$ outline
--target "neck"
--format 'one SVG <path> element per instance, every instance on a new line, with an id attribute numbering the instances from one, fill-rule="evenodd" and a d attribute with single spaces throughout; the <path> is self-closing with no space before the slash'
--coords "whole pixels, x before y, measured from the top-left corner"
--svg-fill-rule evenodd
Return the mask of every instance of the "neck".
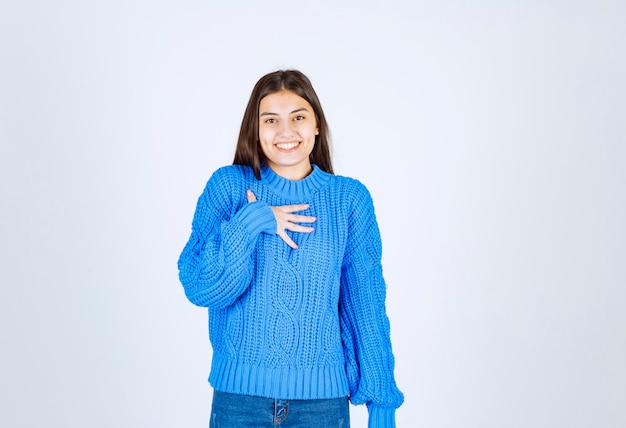
<path id="1" fill-rule="evenodd" d="M 310 175 L 313 169 L 311 164 L 300 165 L 287 167 L 282 167 L 272 164 L 268 163 L 268 166 L 278 175 L 286 179 L 295 181 L 303 179 Z"/>
<path id="2" fill-rule="evenodd" d="M 317 167 L 312 166 L 309 174 L 298 180 L 294 180 L 280 175 L 265 163 L 261 168 L 261 178 L 267 186 L 271 188 L 273 192 L 291 201 L 306 201 L 317 191 L 327 185 L 330 175 L 321 170 Z"/>

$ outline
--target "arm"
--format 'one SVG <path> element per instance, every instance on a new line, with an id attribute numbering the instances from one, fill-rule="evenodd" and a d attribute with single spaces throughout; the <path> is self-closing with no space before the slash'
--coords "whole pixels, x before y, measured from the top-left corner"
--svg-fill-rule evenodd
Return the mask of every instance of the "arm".
<path id="1" fill-rule="evenodd" d="M 381 257 L 382 251 L 380 235 L 370 195 L 363 186 L 359 185 L 353 198 L 354 206 L 348 223 L 349 231 L 346 254 L 342 268 L 340 304 L 340 319 L 348 379 L 353 404 L 367 404 L 370 428 L 395 427 L 395 409 L 401 405 L 404 399 L 403 395 L 396 386 L 394 378 L 394 360 L 390 339 L 390 328 L 385 306 L 386 287 L 382 273 Z"/>
<path id="2" fill-rule="evenodd" d="M 191 235 L 178 261 L 179 277 L 189 301 L 199 306 L 223 308 L 233 303 L 247 288 L 251 282 L 254 268 L 251 256 L 260 233 L 276 233 L 276 223 L 272 210 L 263 202 L 244 203 L 236 212 L 235 205 L 242 202 L 232 201 L 232 195 L 239 191 L 243 194 L 244 190 L 231 190 L 233 178 L 226 175 L 223 170 L 218 170 L 209 181 L 198 202 L 194 216 Z"/>

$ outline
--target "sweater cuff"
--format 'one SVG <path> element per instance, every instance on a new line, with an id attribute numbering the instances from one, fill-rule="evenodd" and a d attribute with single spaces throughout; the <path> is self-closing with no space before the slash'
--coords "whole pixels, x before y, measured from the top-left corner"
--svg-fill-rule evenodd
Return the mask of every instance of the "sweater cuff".
<path id="1" fill-rule="evenodd" d="M 275 234 L 277 229 L 276 219 L 270 207 L 265 202 L 259 201 L 247 203 L 241 207 L 234 218 L 238 222 L 244 227 L 251 237 L 255 237 L 262 233 Z"/>
<path id="2" fill-rule="evenodd" d="M 368 428 L 396 428 L 395 419 L 395 413 L 396 409 L 391 407 L 384 407 L 372 404 L 368 406 L 369 415 L 369 419 Z"/>

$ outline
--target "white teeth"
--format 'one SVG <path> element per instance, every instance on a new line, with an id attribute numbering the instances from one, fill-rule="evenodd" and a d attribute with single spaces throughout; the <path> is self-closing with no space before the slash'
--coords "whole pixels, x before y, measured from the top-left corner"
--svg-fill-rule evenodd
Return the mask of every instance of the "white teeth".
<path id="1" fill-rule="evenodd" d="M 279 149 L 288 150 L 296 147 L 299 143 L 295 142 L 291 142 L 287 143 L 277 143 L 276 145 Z"/>

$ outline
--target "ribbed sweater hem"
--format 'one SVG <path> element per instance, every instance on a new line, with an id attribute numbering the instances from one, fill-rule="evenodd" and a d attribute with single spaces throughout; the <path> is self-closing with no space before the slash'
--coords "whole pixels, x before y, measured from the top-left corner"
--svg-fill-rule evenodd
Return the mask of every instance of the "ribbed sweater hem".
<path id="1" fill-rule="evenodd" d="M 349 388 L 344 365 L 325 366 L 309 368 L 270 368 L 240 363 L 214 355 L 209 380 L 214 389 L 225 392 L 279 399 L 320 399 L 346 397 L 349 393 Z"/>
<path id="2" fill-rule="evenodd" d="M 261 166 L 261 178 L 272 191 L 278 195 L 291 200 L 305 202 L 316 192 L 327 185 L 330 179 L 331 175 L 323 171 L 314 164 L 312 173 L 300 180 L 289 180 L 275 173 L 266 163 Z"/>
<path id="3" fill-rule="evenodd" d="M 238 212 L 235 217 L 242 223 L 253 239 L 256 239 L 259 233 L 276 234 L 276 219 L 270 207 L 264 202 L 258 201 L 253 203 L 249 203 L 243 206 Z"/>
<path id="4" fill-rule="evenodd" d="M 391 408 L 375 405 L 368 406 L 369 415 L 368 424 L 368 428 L 396 428 L 395 419 L 395 414 L 396 408 Z"/>

